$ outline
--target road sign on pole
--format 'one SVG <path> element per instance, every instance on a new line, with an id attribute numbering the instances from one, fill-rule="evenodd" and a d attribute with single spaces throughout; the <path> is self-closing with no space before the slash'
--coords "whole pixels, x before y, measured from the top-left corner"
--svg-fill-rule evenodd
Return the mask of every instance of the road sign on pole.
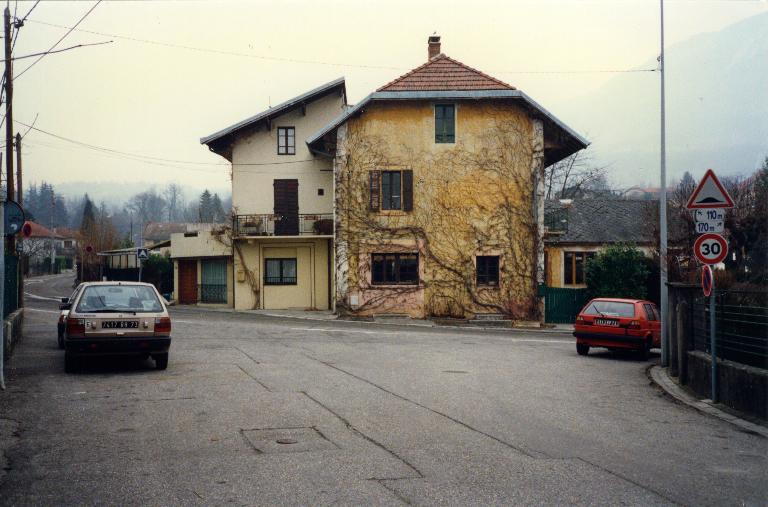
<path id="1" fill-rule="evenodd" d="M 148 249 L 146 248 L 137 248 L 137 253 L 136 253 L 138 260 L 142 261 L 147 260 L 149 256 Z"/>
<path id="2" fill-rule="evenodd" d="M 713 171 L 709 168 L 690 197 L 685 208 L 692 209 L 729 208 L 734 207 L 734 203 L 729 195 Z"/>
<path id="3" fill-rule="evenodd" d="M 728 247 L 727 243 L 723 237 L 717 234 L 711 233 L 707 233 L 698 237 L 694 244 L 694 253 L 698 260 L 704 264 L 717 264 L 721 262 L 726 258 L 728 251 Z"/>
<path id="4" fill-rule="evenodd" d="M 713 274 L 711 269 L 709 265 L 705 264 L 702 268 L 702 273 L 701 280 L 704 296 L 709 297 L 711 293 L 713 284 Z"/>

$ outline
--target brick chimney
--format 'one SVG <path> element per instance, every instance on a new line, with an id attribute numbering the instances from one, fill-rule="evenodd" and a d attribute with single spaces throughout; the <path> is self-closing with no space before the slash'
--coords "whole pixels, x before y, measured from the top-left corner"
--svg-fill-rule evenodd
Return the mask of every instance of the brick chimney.
<path id="1" fill-rule="evenodd" d="M 433 35 L 428 37 L 428 60 L 430 60 L 434 57 L 440 54 L 441 50 L 440 35 Z"/>

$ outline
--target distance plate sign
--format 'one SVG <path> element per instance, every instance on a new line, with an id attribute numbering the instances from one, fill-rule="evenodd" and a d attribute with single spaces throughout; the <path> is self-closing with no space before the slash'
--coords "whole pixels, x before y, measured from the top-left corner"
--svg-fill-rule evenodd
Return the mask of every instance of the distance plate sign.
<path id="1" fill-rule="evenodd" d="M 695 226 L 695 232 L 699 234 L 708 233 L 724 233 L 724 222 L 721 220 L 712 220 L 710 221 L 696 221 Z"/>
<path id="2" fill-rule="evenodd" d="M 698 260 L 704 264 L 717 264 L 723 261 L 727 255 L 728 251 L 728 247 L 727 243 L 723 237 L 717 234 L 707 233 L 698 237 L 694 245 L 694 253 Z"/>

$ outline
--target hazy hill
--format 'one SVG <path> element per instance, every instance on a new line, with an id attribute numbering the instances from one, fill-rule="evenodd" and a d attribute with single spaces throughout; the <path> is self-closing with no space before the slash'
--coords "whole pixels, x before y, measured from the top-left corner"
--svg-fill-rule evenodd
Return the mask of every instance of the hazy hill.
<path id="1" fill-rule="evenodd" d="M 54 183 L 56 192 L 70 199 L 79 199 L 87 192 L 89 196 L 97 204 L 103 201 L 110 205 L 122 205 L 134 195 L 152 189 L 161 195 L 167 184 L 156 184 L 145 182 L 80 182 Z M 184 196 L 187 202 L 198 199 L 205 188 L 186 185 L 182 185 Z M 231 189 L 227 187 L 215 188 L 210 186 L 209 191 L 218 194 L 223 200 L 231 194 Z"/>
<path id="2" fill-rule="evenodd" d="M 745 174 L 757 168 L 768 152 L 768 13 L 746 19 L 717 32 L 702 34 L 668 48 L 666 52 L 667 167 L 670 178 L 678 178 L 686 169 L 698 175 L 710 167 L 722 175 Z M 618 75 L 592 94 L 571 101 L 564 114 L 575 127 L 586 133 L 592 142 L 590 150 L 599 162 L 611 165 L 611 179 L 620 184 L 657 182 L 659 171 L 659 73 L 629 73 Z M 638 68 L 654 68 L 658 63 L 650 60 Z"/>

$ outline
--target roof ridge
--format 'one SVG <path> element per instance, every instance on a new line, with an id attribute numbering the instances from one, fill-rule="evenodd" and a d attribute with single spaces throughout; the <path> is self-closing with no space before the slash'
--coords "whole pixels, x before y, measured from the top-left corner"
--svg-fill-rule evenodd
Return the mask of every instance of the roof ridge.
<path id="1" fill-rule="evenodd" d="M 457 60 L 450 57 L 443 53 L 439 53 L 439 54 L 431 58 L 423 64 L 396 78 L 376 89 L 377 92 L 386 91 L 386 89 L 403 81 L 424 69 L 428 66 L 440 61 L 445 60 L 454 64 L 464 69 L 507 89 L 516 90 L 518 89 L 511 85 L 485 73 L 475 68 L 469 66 Z"/>

